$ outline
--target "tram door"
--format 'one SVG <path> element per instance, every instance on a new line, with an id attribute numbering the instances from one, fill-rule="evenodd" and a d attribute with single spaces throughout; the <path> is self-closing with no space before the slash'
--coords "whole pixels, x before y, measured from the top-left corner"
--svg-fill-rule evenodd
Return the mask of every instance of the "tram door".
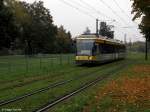
<path id="1" fill-rule="evenodd" d="M 96 48 L 96 60 L 99 61 L 100 61 L 101 57 L 100 46 L 98 43 L 95 44 Z"/>

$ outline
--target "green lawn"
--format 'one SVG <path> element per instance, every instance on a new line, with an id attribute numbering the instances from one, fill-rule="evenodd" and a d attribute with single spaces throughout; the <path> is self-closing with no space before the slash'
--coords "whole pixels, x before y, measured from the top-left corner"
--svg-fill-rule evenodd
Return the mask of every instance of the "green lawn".
<path id="1" fill-rule="evenodd" d="M 131 76 L 135 75 L 132 71 L 128 70 L 136 65 L 140 64 L 145 65 L 149 65 L 150 61 L 144 61 L 143 54 L 139 53 L 129 53 L 128 58 L 125 60 L 119 61 L 98 66 L 92 67 L 76 66 L 74 63 L 74 55 L 49 55 L 42 57 L 31 57 L 26 60 L 26 58 L 22 56 L 16 56 L 0 57 L 0 62 L 7 63 L 6 65 L 0 65 L 0 69 L 5 70 L 0 72 L 0 101 L 1 101 L 16 97 L 24 94 L 41 88 L 46 87 L 50 84 L 61 81 L 73 79 L 75 78 L 76 80 L 56 88 L 50 89 L 42 93 L 31 96 L 25 99 L 23 99 L 17 102 L 0 107 L 1 108 L 11 109 L 13 108 L 22 110 L 22 112 L 28 112 L 33 111 L 38 108 L 53 100 L 57 97 L 65 94 L 83 85 L 89 81 L 103 75 L 110 74 L 112 75 L 108 79 L 101 82 L 95 86 L 88 89 L 62 103 L 61 103 L 49 111 L 62 112 L 77 112 L 86 111 L 86 108 L 90 105 L 91 111 L 96 112 L 96 105 L 91 105 L 91 101 L 93 101 L 96 95 L 101 89 L 105 84 L 109 83 L 113 79 L 117 79 L 123 76 Z M 124 64 L 128 64 L 128 65 L 112 73 L 109 72 L 123 65 Z M 106 103 L 104 99 L 103 103 L 106 108 L 110 100 Z M 104 112 L 107 112 L 107 110 L 104 108 Z M 9 64 L 10 63 L 14 66 L 10 66 Z"/>
<path id="2" fill-rule="evenodd" d="M 52 109 L 48 110 L 54 112 L 125 112 L 148 112 L 150 111 L 149 106 L 150 102 L 149 101 L 150 88 L 145 89 L 148 90 L 144 93 L 139 92 L 138 94 L 145 96 L 145 99 L 141 99 L 137 104 L 135 102 L 130 104 L 129 102 L 125 102 L 124 104 L 121 102 L 114 100 L 113 97 L 110 97 L 109 91 L 112 92 L 111 83 L 112 81 L 116 81 L 123 78 L 124 80 L 124 77 L 128 77 L 128 78 L 130 82 L 130 77 L 134 82 L 134 78 L 139 81 L 139 86 L 137 81 L 136 83 L 137 87 L 137 88 L 134 88 L 134 84 L 133 86 L 131 82 L 131 91 L 128 92 L 131 92 L 135 89 L 136 92 L 138 90 L 136 89 L 141 87 L 140 82 L 141 84 L 142 79 L 140 79 L 146 77 L 147 83 L 148 82 L 150 82 L 150 78 L 147 79 L 150 75 L 150 60 L 146 61 L 144 59 L 144 54 L 140 53 L 129 53 L 127 59 L 124 61 L 129 62 L 130 62 L 127 67 L 126 67 L 118 72 L 119 73 L 112 73 L 112 75 L 106 80 L 102 82 L 101 82 L 95 86 L 90 88 L 87 90 L 79 94 L 56 106 Z M 103 90 L 106 85 L 109 85 L 110 83 L 110 88 L 106 91 L 108 91 L 108 94 L 100 99 L 99 99 L 98 95 L 103 93 L 105 94 Z M 146 69 L 147 71 L 143 73 L 142 69 L 141 71 L 134 72 L 137 70 L 132 71 L 132 69 L 136 69 L 134 68 L 138 66 L 140 66 L 140 68 L 145 66 L 147 67 L 148 65 L 148 69 L 144 68 L 144 70 Z M 146 83 L 147 85 L 144 85 L 145 83 L 141 86 L 144 86 L 144 87 L 140 89 L 142 92 L 143 88 L 148 87 L 149 84 Z M 116 88 L 116 90 L 119 90 L 119 88 Z M 132 95 L 131 96 L 135 94 L 129 93 Z M 138 106 L 134 106 L 137 105 L 138 103 Z M 127 84 L 127 82 L 124 83 Z"/>
<path id="3" fill-rule="evenodd" d="M 12 81 L 24 78 L 32 77 L 40 75 L 47 75 L 48 73 L 52 73 L 59 70 L 63 70 L 63 68 L 64 67 L 69 67 L 70 65 L 73 66 L 74 60 L 74 55 L 70 54 L 66 55 L 63 54 L 59 55 L 51 55 L 35 56 L 31 57 L 19 56 L 1 56 L 0 59 L 0 83 L 8 82 L 12 82 Z M 63 67 L 61 66 L 63 65 Z"/>

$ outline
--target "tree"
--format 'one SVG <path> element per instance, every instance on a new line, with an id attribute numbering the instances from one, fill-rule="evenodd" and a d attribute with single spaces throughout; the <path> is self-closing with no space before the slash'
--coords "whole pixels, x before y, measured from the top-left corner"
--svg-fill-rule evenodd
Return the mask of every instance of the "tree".
<path id="1" fill-rule="evenodd" d="M 73 42 L 71 38 L 71 33 L 70 32 L 66 32 L 66 31 L 63 26 L 60 26 L 58 29 L 58 30 L 55 42 L 55 49 L 56 53 L 69 53 L 73 52 L 73 45 L 72 44 Z"/>
<path id="2" fill-rule="evenodd" d="M 140 30 L 141 28 L 141 33 L 143 33 L 146 39 L 146 46 L 145 44 L 146 48 L 145 57 L 146 61 L 148 58 L 148 54 L 147 56 L 148 52 L 148 41 L 150 41 L 150 0 L 130 0 L 133 1 L 133 6 L 132 4 L 133 9 L 132 12 L 134 15 L 133 21 L 134 20 L 138 18 L 142 17 L 142 20 L 140 24 L 139 25 Z"/>
<path id="3" fill-rule="evenodd" d="M 40 53 L 49 53 L 53 52 L 53 47 L 54 47 L 53 43 L 55 38 L 55 36 L 57 33 L 57 27 L 54 25 L 53 24 L 52 16 L 50 14 L 49 10 L 45 8 L 42 1 L 38 1 L 40 2 L 34 2 L 33 4 L 29 4 L 25 2 L 19 2 L 19 3 L 23 8 L 23 10 L 21 14 L 25 15 L 24 17 L 28 19 L 25 21 L 21 18 L 19 18 L 18 25 L 20 27 L 21 33 L 20 39 L 22 44 L 25 49 L 25 53 L 27 54 Z"/>
<path id="4" fill-rule="evenodd" d="M 15 0 L 0 0 L 0 50 L 4 48 L 11 49 L 13 49 L 12 48 L 21 50 L 28 55 L 31 55 L 35 53 L 59 53 L 57 52 L 67 53 L 72 52 L 72 44 L 71 33 L 66 31 L 63 27 L 57 28 L 57 26 L 53 24 L 53 19 L 50 13 L 49 9 L 45 8 L 43 2 L 41 1 L 36 2 L 32 3 L 32 4 L 21 1 Z"/>
<path id="5" fill-rule="evenodd" d="M 9 6 L 13 13 L 14 19 L 14 23 L 17 28 L 17 31 L 18 35 L 15 40 L 13 46 L 14 49 L 19 49 L 24 50 L 22 49 L 27 48 L 25 46 L 27 42 L 28 41 L 23 41 L 23 37 L 25 36 L 24 34 L 25 26 L 30 26 L 31 22 L 32 22 L 31 20 L 31 16 L 30 16 L 28 11 L 27 8 L 29 8 L 30 4 L 26 3 L 27 2 L 22 2 L 15 0 L 5 0 L 7 1 L 7 5 Z"/>
<path id="6" fill-rule="evenodd" d="M 0 50 L 2 50 L 4 48 L 10 49 L 14 41 L 17 36 L 17 28 L 14 23 L 14 18 L 13 13 L 10 9 L 9 4 L 8 6 L 8 1 L 6 0 L 1 0 L 0 3 Z"/>
<path id="7" fill-rule="evenodd" d="M 114 36 L 114 31 L 110 30 L 114 27 L 110 25 L 105 24 L 107 23 L 106 22 L 102 22 L 101 21 L 100 26 L 99 34 L 103 36 L 107 36 L 108 38 L 112 38 L 113 40 Z"/>
<path id="8" fill-rule="evenodd" d="M 91 34 L 91 29 L 90 31 L 89 27 L 86 27 L 86 29 L 83 34 L 88 34 L 86 35 Z"/>

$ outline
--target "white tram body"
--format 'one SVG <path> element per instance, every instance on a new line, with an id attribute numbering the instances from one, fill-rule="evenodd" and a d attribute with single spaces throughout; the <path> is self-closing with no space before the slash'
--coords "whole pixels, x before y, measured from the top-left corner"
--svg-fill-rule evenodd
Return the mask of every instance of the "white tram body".
<path id="1" fill-rule="evenodd" d="M 77 64 L 92 63 L 100 63 L 112 61 L 114 60 L 125 59 L 126 55 L 126 49 L 125 44 L 124 44 L 120 41 L 112 39 L 109 39 L 105 37 L 100 36 L 98 37 L 95 35 L 80 35 L 80 36 L 76 38 L 76 59 L 75 59 Z"/>

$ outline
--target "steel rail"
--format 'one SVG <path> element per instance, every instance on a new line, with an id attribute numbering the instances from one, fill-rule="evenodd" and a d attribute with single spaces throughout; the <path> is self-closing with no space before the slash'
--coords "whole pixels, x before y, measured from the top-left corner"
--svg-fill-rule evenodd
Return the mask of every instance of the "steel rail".
<path id="1" fill-rule="evenodd" d="M 56 82 L 52 84 L 48 85 L 50 86 L 44 87 L 42 88 L 29 93 L 25 94 L 21 96 L 16 97 L 11 99 L 0 102 L 0 106 L 6 105 L 20 100 L 28 97 L 39 93 L 44 92 L 50 89 L 64 85 L 75 80 L 86 77 L 92 74 L 93 73 L 98 72 L 97 68 L 96 70 L 91 72 L 87 74 L 86 72 L 86 74 L 82 74 L 77 77 L 73 78 L 69 80 L 59 81 L 61 82 Z"/>
<path id="2" fill-rule="evenodd" d="M 0 91 L 8 90 L 9 89 L 13 89 L 19 87 L 21 87 L 32 84 L 36 82 L 42 81 L 49 78 L 50 77 L 54 76 L 52 75 L 48 75 L 44 77 L 38 79 L 32 80 L 29 82 L 20 83 L 12 85 L 13 86 L 9 86 L 2 88 L 0 88 Z M 69 73 L 78 69 L 73 69 L 71 70 L 66 72 L 62 72 L 62 74 L 67 73 Z M 60 73 L 56 73 L 55 76 L 56 77 L 60 75 L 62 76 Z M 80 67 L 79 71 L 81 69 Z"/>
<path id="3" fill-rule="evenodd" d="M 106 74 L 97 78 L 96 79 L 85 84 L 79 88 L 65 95 L 61 96 L 57 98 L 55 98 L 57 99 L 53 101 L 40 108 L 34 111 L 37 112 L 43 112 L 51 108 L 61 102 L 79 93 L 90 87 L 95 85 L 99 82 L 102 81 L 107 78 L 111 75 L 119 71 L 126 66 L 128 64 L 125 64 L 118 67 L 119 68 L 114 69 L 109 72 L 107 73 L 109 74 Z M 117 69 L 118 71 L 116 71 Z"/>

